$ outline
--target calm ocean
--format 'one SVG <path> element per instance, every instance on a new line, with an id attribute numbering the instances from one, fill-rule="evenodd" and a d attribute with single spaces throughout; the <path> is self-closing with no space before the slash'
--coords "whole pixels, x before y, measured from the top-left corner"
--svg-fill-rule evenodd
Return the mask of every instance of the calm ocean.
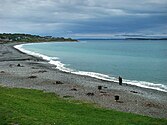
<path id="1" fill-rule="evenodd" d="M 111 81 L 117 81 L 118 76 L 123 76 L 123 82 L 126 83 L 148 88 L 156 89 L 158 90 L 167 91 L 167 40 L 162 41 L 158 40 L 85 40 L 78 42 L 65 42 L 41 43 L 25 44 L 14 46 L 18 49 L 26 53 L 33 55 L 42 57 L 52 64 L 57 65 L 57 68 L 64 71 L 73 73 L 77 74 L 86 75 L 94 77 Z"/>

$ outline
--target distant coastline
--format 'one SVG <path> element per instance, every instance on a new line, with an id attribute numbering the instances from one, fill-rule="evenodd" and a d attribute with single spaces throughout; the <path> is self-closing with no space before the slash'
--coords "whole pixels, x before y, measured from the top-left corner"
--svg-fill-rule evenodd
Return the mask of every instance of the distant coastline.
<path id="1" fill-rule="evenodd" d="M 140 37 L 142 38 L 80 38 L 77 40 L 167 40 L 167 38 L 144 38 Z"/>
<path id="2" fill-rule="evenodd" d="M 19 42 L 45 42 L 60 41 L 65 41 L 76 42 L 77 40 L 70 38 L 59 37 L 47 36 L 32 35 L 30 34 L 20 34 L 14 33 L 16 34 L 7 33 L 3 33 L 1 34 L 0 35 L 0 43 L 4 43 Z"/>
<path id="3" fill-rule="evenodd" d="M 167 38 L 126 38 L 126 40 L 167 40 Z"/>

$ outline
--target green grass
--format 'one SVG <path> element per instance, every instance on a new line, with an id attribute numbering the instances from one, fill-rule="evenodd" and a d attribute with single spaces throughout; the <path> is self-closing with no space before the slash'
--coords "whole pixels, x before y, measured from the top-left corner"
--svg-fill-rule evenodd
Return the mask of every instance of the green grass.
<path id="1" fill-rule="evenodd" d="M 25 125 L 48 125 L 52 124 L 59 125 L 118 125 L 167 125 L 167 120 L 163 119 L 157 119 L 149 117 L 137 115 L 129 113 L 125 113 L 112 110 L 108 110 L 96 107 L 91 104 L 86 103 L 78 101 L 72 101 L 67 99 L 65 100 L 60 98 L 54 94 L 52 93 L 43 93 L 42 91 L 34 90 L 11 88 L 0 87 L 0 125 L 14 124 Z"/>

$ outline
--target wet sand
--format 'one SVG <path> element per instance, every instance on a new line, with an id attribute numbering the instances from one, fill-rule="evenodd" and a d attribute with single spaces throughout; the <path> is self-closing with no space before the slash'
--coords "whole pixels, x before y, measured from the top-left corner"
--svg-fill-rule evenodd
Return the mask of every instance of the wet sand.
<path id="1" fill-rule="evenodd" d="M 13 45 L 16 45 L 16 43 L 8 44 L 0 44 L 0 85 L 2 86 L 22 88 L 35 89 L 42 90 L 45 92 L 53 92 L 63 98 L 67 99 L 81 100 L 87 102 L 94 103 L 97 107 L 101 107 L 109 109 L 114 109 L 119 111 L 130 112 L 143 115 L 160 118 L 167 118 L 167 93 L 155 90 L 143 88 L 135 86 L 124 84 L 121 87 L 118 83 L 110 82 L 93 78 L 86 76 L 77 75 L 60 71 L 56 69 L 56 66 L 47 63 L 46 61 L 39 58 L 33 57 L 23 53 L 13 48 Z M 115 94 L 116 95 L 120 96 L 120 100 L 116 102 L 114 98 Z M 98 90 L 98 86 L 102 86 L 102 90 Z"/>

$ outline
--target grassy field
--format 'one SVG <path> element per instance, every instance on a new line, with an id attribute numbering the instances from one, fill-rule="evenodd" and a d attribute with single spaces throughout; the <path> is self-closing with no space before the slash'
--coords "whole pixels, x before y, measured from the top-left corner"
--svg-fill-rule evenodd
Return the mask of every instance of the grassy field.
<path id="1" fill-rule="evenodd" d="M 0 125 L 4 125 L 8 124 L 12 125 L 16 124 L 23 125 L 51 125 L 49 124 L 56 125 L 167 125 L 167 120 L 162 119 L 158 119 L 142 116 L 129 113 L 118 112 L 113 110 L 108 110 L 96 107 L 91 104 L 89 104 L 77 101 L 65 100 L 60 98 L 54 94 L 52 93 L 43 93 L 42 91 L 34 90 L 23 89 L 19 89 L 13 88 L 15 89 L 0 87 Z"/>

